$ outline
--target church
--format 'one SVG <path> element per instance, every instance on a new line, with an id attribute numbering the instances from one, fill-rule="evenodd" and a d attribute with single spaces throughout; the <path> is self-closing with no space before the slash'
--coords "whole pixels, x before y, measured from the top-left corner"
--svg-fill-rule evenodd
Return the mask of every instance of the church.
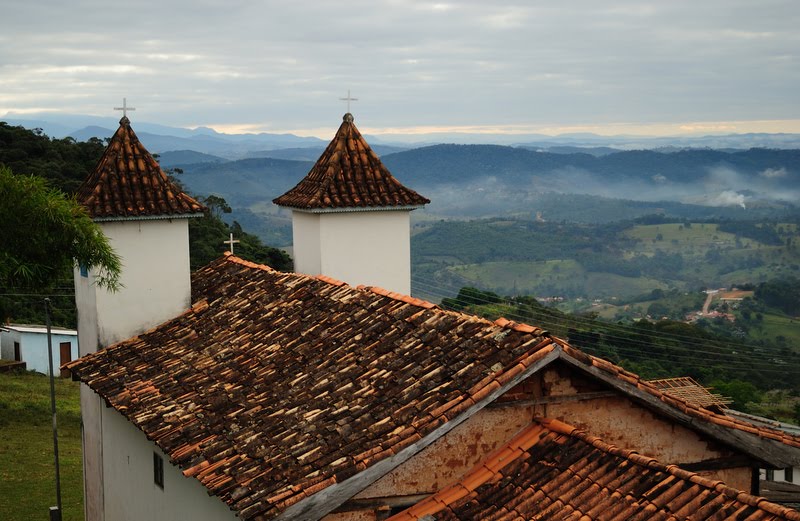
<path id="1" fill-rule="evenodd" d="M 82 186 L 78 197 L 123 259 L 122 290 L 112 294 L 93 284 L 93 272 L 75 269 L 81 358 L 64 366 L 81 385 L 86 519 L 92 521 L 142 520 L 300 520 L 357 521 L 572 519 L 709 519 L 800 520 L 800 512 L 759 498 L 758 468 L 783 468 L 800 465 L 800 438 L 767 426 L 758 426 L 672 394 L 607 361 L 586 354 L 539 327 L 501 319 L 493 321 L 445 309 L 411 296 L 409 214 L 430 201 L 397 181 L 371 149 L 348 113 L 325 151 L 305 178 L 273 202 L 292 211 L 296 273 L 286 273 L 227 254 L 192 274 L 189 269 L 188 220 L 203 214 L 204 207 L 171 183 L 123 117 L 100 162 Z"/>

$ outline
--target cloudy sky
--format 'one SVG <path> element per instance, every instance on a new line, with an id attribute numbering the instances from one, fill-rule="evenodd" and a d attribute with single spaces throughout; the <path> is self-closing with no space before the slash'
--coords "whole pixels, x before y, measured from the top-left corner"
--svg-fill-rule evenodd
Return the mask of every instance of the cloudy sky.
<path id="1" fill-rule="evenodd" d="M 49 111 L 110 116 L 125 96 L 137 110 L 131 119 L 184 127 L 207 126 L 223 131 L 287 131 L 305 135 L 327 135 L 337 126 L 346 107 L 340 99 L 350 90 L 359 100 L 351 106 L 360 129 L 370 133 L 398 131 L 576 132 L 665 134 L 762 131 L 800 133 L 800 3 L 796 0 L 668 0 L 485 1 L 353 0 L 346 2 L 291 0 L 136 0 L 120 3 L 92 0 L 4 0 L 0 22 L 0 115 Z"/>

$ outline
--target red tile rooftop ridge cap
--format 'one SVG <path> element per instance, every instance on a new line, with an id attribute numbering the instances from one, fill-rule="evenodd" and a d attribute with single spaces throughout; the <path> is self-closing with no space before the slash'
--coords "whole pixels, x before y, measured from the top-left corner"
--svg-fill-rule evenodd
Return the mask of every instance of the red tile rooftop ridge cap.
<path id="1" fill-rule="evenodd" d="M 530 425 L 524 428 L 510 440 L 491 453 L 456 482 L 443 488 L 404 511 L 391 517 L 386 521 L 420 521 L 436 514 L 465 498 L 472 495 L 477 488 L 502 477 L 501 470 L 520 457 L 528 450 L 539 442 L 546 431 L 578 439 L 605 453 L 628 460 L 633 464 L 669 474 L 681 480 L 688 481 L 737 501 L 779 517 L 793 521 L 800 521 L 800 513 L 796 510 L 773 503 L 762 497 L 755 496 L 728 486 L 723 481 L 710 479 L 693 472 L 685 470 L 675 465 L 664 465 L 654 458 L 641 455 L 634 451 L 621 449 L 566 423 L 555 419 L 536 417 Z"/>

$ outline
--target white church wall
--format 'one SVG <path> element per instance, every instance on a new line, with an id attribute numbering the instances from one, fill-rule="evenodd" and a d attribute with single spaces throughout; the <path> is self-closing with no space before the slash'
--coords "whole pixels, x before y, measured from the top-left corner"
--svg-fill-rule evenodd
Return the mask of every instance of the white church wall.
<path id="1" fill-rule="evenodd" d="M 352 285 L 361 284 L 380 287 L 403 294 L 410 294 L 410 220 L 409 211 L 371 211 L 367 212 L 327 213 L 320 215 L 320 229 L 321 273 L 345 281 Z"/>
<path id="2" fill-rule="evenodd" d="M 323 274 L 343 281 L 354 286 L 362 284 L 379 287 L 404 294 L 410 294 L 410 222 L 409 211 L 379 211 L 312 213 L 294 210 L 293 215 L 293 247 L 295 271 L 311 275 Z"/>
<path id="3" fill-rule="evenodd" d="M 172 465 L 158 447 L 146 438 L 144 434 L 115 410 L 104 407 L 102 412 L 104 431 L 103 451 L 104 455 L 104 487 L 105 519 L 117 521 L 173 521 L 178 520 L 209 521 L 236 520 L 236 516 L 220 499 L 208 495 L 207 491 L 196 479 L 184 477 L 179 468 Z M 163 458 L 164 484 L 163 489 L 154 482 L 154 452 Z"/>
<path id="4" fill-rule="evenodd" d="M 136 335 L 178 315 L 190 306 L 190 275 L 187 219 L 163 220 L 116 221 L 100 223 L 103 231 L 122 260 L 121 288 L 116 294 L 97 287 L 94 280 L 95 274 L 90 271 L 84 276 L 78 267 L 75 271 L 76 304 L 78 311 L 78 324 L 79 348 L 81 356 Z M 84 507 L 87 521 L 114 520 L 114 516 L 103 516 L 106 500 L 105 489 L 104 440 L 109 440 L 103 421 L 105 406 L 95 393 L 81 384 L 81 410 L 83 429 Z"/>
<path id="5" fill-rule="evenodd" d="M 121 281 L 124 287 L 115 294 L 98 288 L 96 295 L 96 308 L 100 318 L 97 324 L 99 342 L 103 347 L 132 337 L 178 315 L 190 307 L 190 283 L 188 233 L 188 219 L 164 219 L 156 220 L 102 222 L 101 226 L 116 252 L 121 256 L 123 263 Z"/>
<path id="6" fill-rule="evenodd" d="M 86 521 L 103 521 L 102 431 L 101 414 L 103 407 L 102 400 L 82 382 L 80 388 L 80 400 L 81 406 L 84 490 L 84 509 Z M 79 347 L 81 356 L 97 351 L 99 347 L 97 321 L 96 288 L 89 273 L 76 267 L 74 275 L 76 306 L 78 313 L 78 325 Z"/>
<path id="7" fill-rule="evenodd" d="M 319 214 L 310 213 L 297 211 L 293 211 L 292 221 L 293 227 L 293 250 L 294 272 L 312 275 L 317 275 L 321 274 L 321 263 Z"/>

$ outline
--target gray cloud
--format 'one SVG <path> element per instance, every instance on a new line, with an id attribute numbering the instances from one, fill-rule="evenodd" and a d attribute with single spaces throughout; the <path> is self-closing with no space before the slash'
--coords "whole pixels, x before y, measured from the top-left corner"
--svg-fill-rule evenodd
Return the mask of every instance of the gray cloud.
<path id="1" fill-rule="evenodd" d="M 124 95 L 138 108 L 137 119 L 176 125 L 251 125 L 266 129 L 293 129 L 335 126 L 344 107 L 338 100 L 349 88 L 359 100 L 354 107 L 360 123 L 375 127 L 478 125 L 548 125 L 785 119 L 800 119 L 800 66 L 799 11 L 794 0 L 756 2 L 740 0 L 680 1 L 579 1 L 557 6 L 550 2 L 377 0 L 342 3 L 315 1 L 146 1 L 116 5 L 91 0 L 71 4 L 53 0 L 11 1 L 4 4 L 0 33 L 0 112 L 46 110 L 107 115 Z"/>

